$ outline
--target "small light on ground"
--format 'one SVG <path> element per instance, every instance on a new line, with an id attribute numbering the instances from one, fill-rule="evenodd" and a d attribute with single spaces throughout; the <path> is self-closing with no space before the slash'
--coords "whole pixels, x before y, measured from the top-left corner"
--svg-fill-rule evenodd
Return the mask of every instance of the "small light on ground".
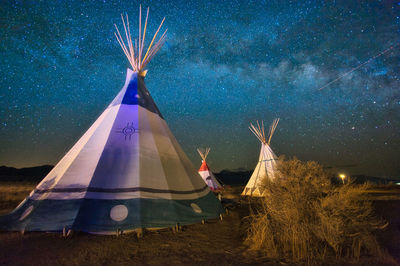
<path id="1" fill-rule="evenodd" d="M 341 173 L 340 175 L 339 173 L 339 179 L 340 177 L 344 185 L 344 181 L 346 177 L 346 174 Z"/>

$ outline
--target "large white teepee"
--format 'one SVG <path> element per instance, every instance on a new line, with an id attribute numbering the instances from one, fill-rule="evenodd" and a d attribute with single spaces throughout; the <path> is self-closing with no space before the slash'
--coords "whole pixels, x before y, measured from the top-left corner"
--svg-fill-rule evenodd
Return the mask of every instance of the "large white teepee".
<path id="1" fill-rule="evenodd" d="M 206 162 L 206 159 L 210 151 L 210 148 L 206 148 L 204 151 L 200 149 L 197 149 L 198 152 L 202 159 L 202 164 L 198 171 L 200 175 L 203 179 L 204 181 L 212 191 L 219 191 L 223 189 L 222 185 L 221 184 L 217 179 L 209 168 Z"/>
<path id="2" fill-rule="evenodd" d="M 261 149 L 258 162 L 256 167 L 241 195 L 245 196 L 249 196 L 262 197 L 263 193 L 261 184 L 266 178 L 273 179 L 275 178 L 276 164 L 277 157 L 276 156 L 270 147 L 270 141 L 279 121 L 279 117 L 278 119 L 274 119 L 269 131 L 268 140 L 265 134 L 263 121 L 261 125 L 257 122 L 257 127 L 250 123 L 250 129 L 256 136 L 260 140 L 261 144 Z"/>
<path id="3" fill-rule="evenodd" d="M 114 100 L 80 139 L 24 201 L 9 215 L 0 217 L 0 229 L 5 230 L 40 231 L 65 231 L 70 229 L 103 234 L 108 234 L 140 228 L 151 227 L 163 227 L 200 222 L 205 219 L 217 217 L 223 212 L 223 208 L 196 171 L 171 132 L 146 87 L 144 81 L 145 72 L 144 68 L 161 47 L 165 39 L 165 32 L 159 40 L 154 43 L 162 23 L 152 39 L 147 51 L 143 53 L 148 14 L 148 9 L 142 37 L 141 12 L 139 18 L 139 39 L 133 45 L 130 33 L 128 17 L 122 18 L 127 44 L 125 44 L 117 27 L 117 38 L 133 69 L 128 69 L 125 84 Z"/>

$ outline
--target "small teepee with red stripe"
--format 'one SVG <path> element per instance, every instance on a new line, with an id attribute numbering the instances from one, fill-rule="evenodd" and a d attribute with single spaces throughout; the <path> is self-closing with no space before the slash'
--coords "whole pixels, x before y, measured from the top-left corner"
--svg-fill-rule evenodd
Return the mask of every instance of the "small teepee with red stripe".
<path id="1" fill-rule="evenodd" d="M 205 150 L 199 149 L 197 149 L 198 152 L 202 159 L 202 164 L 199 170 L 198 171 L 200 175 L 211 190 L 216 192 L 221 190 L 224 188 L 221 184 L 217 179 L 209 168 L 206 162 L 206 159 L 210 151 L 210 148 L 205 148 Z"/>

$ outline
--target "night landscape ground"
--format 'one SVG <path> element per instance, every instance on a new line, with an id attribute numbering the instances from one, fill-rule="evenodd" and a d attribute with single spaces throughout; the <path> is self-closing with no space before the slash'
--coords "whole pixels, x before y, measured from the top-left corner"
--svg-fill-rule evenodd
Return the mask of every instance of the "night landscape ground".
<path id="1" fill-rule="evenodd" d="M 76 232 L 66 238 L 60 233 L 28 232 L 23 235 L 18 232 L 0 232 L 0 265 L 132 265 L 223 265 L 286 265 L 288 261 L 272 260 L 267 258 L 262 254 L 249 250 L 243 241 L 248 227 L 248 214 L 255 207 L 248 200 L 239 196 L 244 186 L 238 185 L 226 187 L 223 200 L 225 207 L 229 210 L 228 214 L 224 214 L 222 222 L 218 219 L 208 221 L 204 224 L 196 224 L 182 227 L 182 231 L 175 233 L 170 228 L 157 231 L 145 231 L 143 238 L 138 239 L 135 233 L 118 236 L 99 236 Z M 374 200 L 374 206 L 377 215 L 389 222 L 389 226 L 378 234 L 377 238 L 382 247 L 389 253 L 387 261 L 363 256 L 359 262 L 331 259 L 323 264 L 368 264 L 395 265 L 400 262 L 400 188 L 392 185 L 374 186 L 368 193 L 368 198 Z M 27 196 L 37 183 L 24 181 L 2 181 L 0 185 L 0 214 L 3 215 L 11 211 Z"/>

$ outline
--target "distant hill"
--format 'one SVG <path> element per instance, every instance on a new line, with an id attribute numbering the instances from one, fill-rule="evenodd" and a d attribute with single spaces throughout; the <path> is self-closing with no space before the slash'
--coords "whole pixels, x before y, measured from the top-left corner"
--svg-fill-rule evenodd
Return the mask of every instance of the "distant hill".
<path id="1" fill-rule="evenodd" d="M 356 183 L 360 184 L 368 182 L 370 182 L 374 184 L 386 184 L 400 182 L 397 180 L 387 178 L 377 177 L 361 175 L 353 175 L 349 177 Z"/>
<path id="2" fill-rule="evenodd" d="M 39 181 L 43 179 L 51 170 L 54 166 L 50 165 L 45 165 L 41 166 L 24 168 L 17 168 L 4 166 L 0 166 L 0 181 Z"/>
<path id="3" fill-rule="evenodd" d="M 229 170 L 222 170 L 222 171 L 218 173 L 214 173 L 215 175 L 223 184 L 228 185 L 243 185 L 247 184 L 248 180 L 249 180 L 252 173 L 252 171 L 245 170 L 239 169 L 241 170 L 233 170 L 235 171 Z"/>

